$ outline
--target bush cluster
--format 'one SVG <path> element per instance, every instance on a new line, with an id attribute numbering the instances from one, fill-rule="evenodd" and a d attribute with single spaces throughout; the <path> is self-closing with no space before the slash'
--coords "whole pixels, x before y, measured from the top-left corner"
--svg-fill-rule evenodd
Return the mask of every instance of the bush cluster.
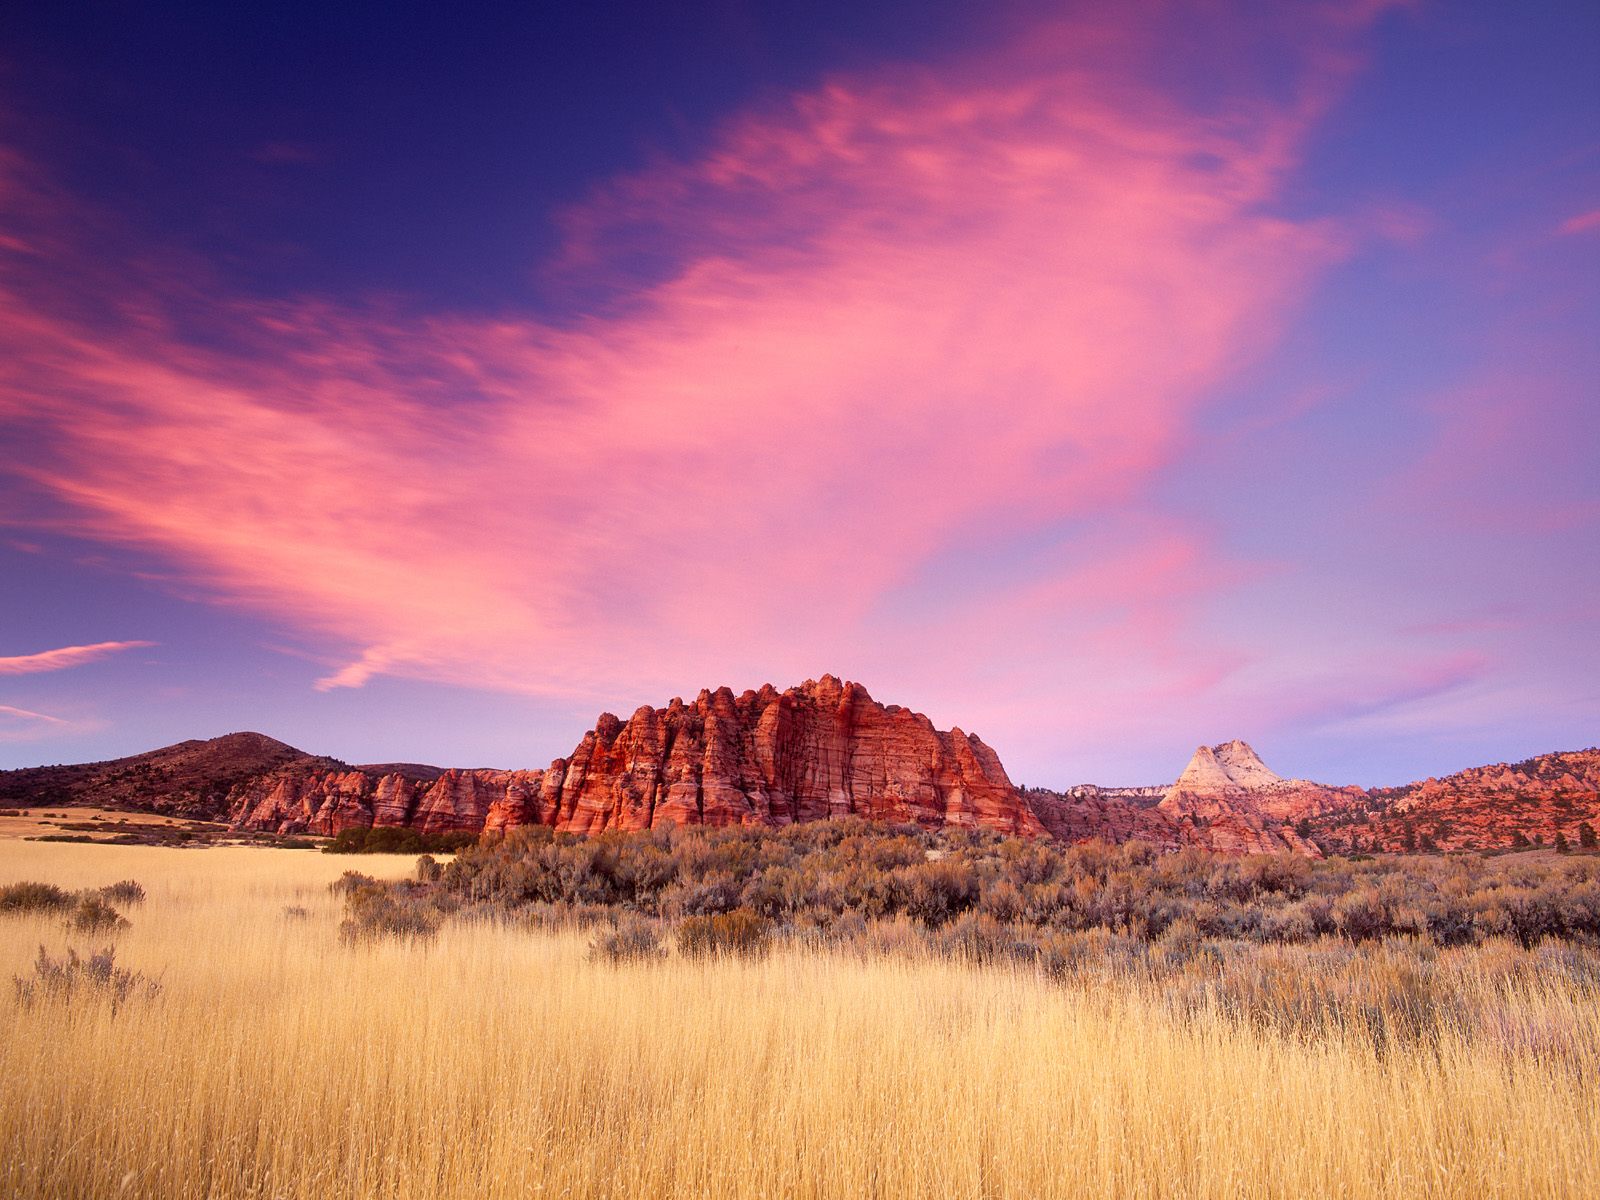
<path id="1" fill-rule="evenodd" d="M 341 854 L 391 853 L 398 854 L 454 853 L 477 842 L 477 835 L 469 832 L 457 832 L 437 834 L 424 834 L 410 828 L 384 826 L 380 827 L 354 827 L 343 830 L 322 848 L 324 853 Z"/>
<path id="2" fill-rule="evenodd" d="M 429 941 L 437 934 L 443 917 L 458 907 L 447 894 L 413 882 L 386 884 L 348 870 L 330 888 L 337 894 L 344 895 L 346 915 L 340 926 L 340 938 L 349 945 L 387 938 L 396 938 L 409 941 Z"/>
<path id="3" fill-rule="evenodd" d="M 744 911 L 787 931 L 854 929 L 859 922 L 903 919 L 986 956 L 996 940 L 1099 931 L 1138 941 L 1221 939 L 1266 944 L 1308 943 L 1330 937 L 1358 944 L 1400 935 L 1447 947 L 1506 938 L 1529 948 L 1546 938 L 1600 941 L 1600 859 L 1449 856 L 1447 858 L 1316 861 L 1284 855 L 1232 857 L 1191 849 L 1165 855 L 1138 841 L 1115 846 L 1092 842 L 1069 846 L 974 831 L 932 831 L 849 820 L 767 829 L 666 830 L 572 838 L 533 826 L 464 851 L 440 873 L 439 888 L 466 907 L 505 912 L 541 905 L 618 907 L 674 922 Z"/>
<path id="4" fill-rule="evenodd" d="M 644 961 L 658 959 L 665 954 L 659 923 L 634 913 L 622 911 L 610 927 L 602 929 L 590 943 L 590 959 L 612 962 Z"/>
<path id="5" fill-rule="evenodd" d="M 108 901 L 123 904 L 139 904 L 146 900 L 146 893 L 142 885 L 133 880 L 124 880 L 98 889 L 101 896 Z"/>
<path id="6" fill-rule="evenodd" d="M 73 893 L 49 883 L 26 881 L 0 886 L 0 913 L 16 914 L 46 912 L 63 913 L 68 928 L 74 932 L 104 934 L 128 928 L 129 923 L 114 906 L 112 901 L 127 904 L 144 902 L 145 892 L 141 885 L 132 880 L 124 880 L 104 887 Z"/>
<path id="7" fill-rule="evenodd" d="M 25 881 L 12 884 L 0 886 L 0 913 L 20 913 L 44 911 L 59 911 L 71 907 L 75 901 L 73 894 L 52 884 L 34 881 Z"/>
<path id="8" fill-rule="evenodd" d="M 676 927 L 675 938 L 679 952 L 689 957 L 707 957 L 721 955 L 744 957 L 758 957 L 766 952 L 771 942 L 772 921 L 746 909 L 736 909 L 732 911 L 684 918 Z"/>
<path id="9" fill-rule="evenodd" d="M 64 958 L 52 958 L 41 944 L 32 977 L 14 977 L 18 1003 L 27 1008 L 42 1002 L 66 1002 L 79 999 L 107 1002 L 114 1011 L 131 998 L 156 996 L 160 990 L 160 983 L 139 973 L 115 966 L 115 949 L 108 947 L 83 958 L 74 950 L 68 949 Z"/>
<path id="10" fill-rule="evenodd" d="M 771 829 L 663 830 L 580 839 L 529 827 L 463 851 L 449 865 L 419 864 L 416 881 L 383 885 L 351 872 L 336 887 L 348 896 L 347 936 L 427 936 L 451 913 L 538 928 L 593 929 L 589 957 L 601 963 L 650 960 L 663 956 L 668 935 L 681 956 L 759 955 L 780 939 L 837 953 L 937 957 L 1021 967 L 1090 986 L 1133 985 L 1185 1015 L 1209 1010 L 1297 1037 L 1343 1027 L 1382 1045 L 1458 1029 L 1537 1053 L 1576 1054 L 1570 1029 L 1533 1020 L 1508 999 L 1554 979 L 1566 992 L 1600 1004 L 1600 858 L 1568 855 L 1309 860 L 1288 856 L 1230 857 L 1193 849 L 1163 855 L 1144 843 L 1066 845 L 971 831 L 932 831 L 847 820 Z"/>
<path id="11" fill-rule="evenodd" d="M 79 895 L 76 903 L 67 915 L 67 926 L 71 931 L 87 934 L 101 934 L 119 931 L 128 927 L 129 923 L 99 892 L 86 892 Z"/>

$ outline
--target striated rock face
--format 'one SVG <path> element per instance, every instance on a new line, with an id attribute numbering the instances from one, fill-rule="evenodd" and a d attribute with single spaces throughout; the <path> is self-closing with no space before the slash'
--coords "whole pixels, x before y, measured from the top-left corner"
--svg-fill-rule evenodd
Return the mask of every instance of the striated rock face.
<path id="1" fill-rule="evenodd" d="M 253 781 L 235 796 L 235 823 L 248 828 L 331 834 L 355 825 L 411 825 L 425 832 L 503 830 L 530 823 L 582 834 L 675 825 L 775 825 L 842 816 L 1037 835 L 1046 830 L 1011 783 L 992 748 L 960 730 L 938 731 L 926 717 L 898 706 L 878 704 L 862 686 L 826 676 L 780 693 L 770 685 L 736 696 L 728 688 L 704 691 L 690 704 L 676 698 L 663 709 L 641 707 L 626 721 L 605 713 L 568 758 L 555 760 L 545 772 L 447 771 L 432 782 L 352 771 Z"/>
<path id="2" fill-rule="evenodd" d="M 1320 857 L 1318 846 L 1295 830 L 1295 824 L 1316 814 L 1357 804 L 1366 793 L 1354 788 L 1333 788 L 1303 780 L 1287 780 L 1270 770 L 1247 743 L 1237 740 L 1210 747 L 1199 747 L 1180 776 L 1158 804 L 1157 810 L 1174 824 L 1181 842 L 1226 852 L 1258 853 L 1289 852 Z"/>
<path id="3" fill-rule="evenodd" d="M 1282 777 L 1271 771 L 1248 744 L 1239 739 L 1211 747 L 1199 746 L 1168 793 L 1202 794 L 1234 790 L 1251 790 L 1266 789 L 1284 782 Z"/>
<path id="4" fill-rule="evenodd" d="M 236 787 L 229 798 L 232 822 L 237 828 L 333 836 L 349 828 L 379 826 L 413 827 L 426 834 L 481 831 L 488 822 L 491 809 L 530 777 L 536 780 L 543 773 L 450 769 L 431 781 L 397 773 L 378 774 L 370 770 L 353 768 L 335 771 L 282 773 L 263 776 Z"/>
<path id="5" fill-rule="evenodd" d="M 1286 780 L 1269 769 L 1247 743 L 1235 741 L 1211 747 L 1200 746 L 1174 784 L 1155 788 L 1105 788 L 1083 784 L 1063 792 L 1029 791 L 1026 799 L 1052 835 L 1071 842 L 1096 838 L 1115 843 L 1138 839 L 1166 851 L 1196 846 L 1227 853 L 1292 853 L 1314 857 L 1322 854 L 1314 840 L 1298 833 L 1294 826 L 1308 814 L 1351 803 L 1351 798 L 1363 795 L 1358 789 L 1329 788 L 1302 780 Z"/>

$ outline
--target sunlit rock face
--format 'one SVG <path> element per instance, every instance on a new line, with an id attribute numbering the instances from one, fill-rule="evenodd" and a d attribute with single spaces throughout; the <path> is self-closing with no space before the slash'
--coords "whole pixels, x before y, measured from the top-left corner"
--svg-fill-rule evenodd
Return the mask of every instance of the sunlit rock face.
<path id="1" fill-rule="evenodd" d="M 1584 828 L 1600 829 L 1600 748 L 1543 754 L 1520 762 L 1492 764 L 1396 787 L 1370 790 L 1360 808 L 1316 820 L 1318 841 L 1329 851 L 1484 850 L 1556 844 L 1557 834 L 1572 848 L 1583 848 Z"/>
<path id="2" fill-rule="evenodd" d="M 1183 832 L 1175 822 L 1157 807 L 1167 787 L 1104 787 L 1091 784 L 1079 784 L 1062 791 L 1030 787 L 1024 794 L 1029 806 L 1051 835 L 1064 842 L 1102 841 L 1117 844 L 1133 840 L 1145 842 L 1161 850 L 1177 850 L 1185 844 Z"/>
<path id="3" fill-rule="evenodd" d="M 431 782 L 351 771 L 252 781 L 234 796 L 234 820 L 244 827 L 330 835 L 356 825 L 406 825 L 427 832 L 502 830 L 532 823 L 583 834 L 674 825 L 777 825 L 847 816 L 936 827 L 978 828 L 1024 835 L 1042 835 L 1045 829 L 1010 781 L 995 752 L 973 734 L 936 730 L 925 716 L 895 705 L 880 705 L 861 685 L 826 676 L 780 692 L 770 685 L 736 696 L 727 688 L 703 691 L 690 703 L 676 698 L 663 708 L 641 707 L 626 721 L 604 713 L 571 754 L 543 771 L 447 771 Z"/>
<path id="4" fill-rule="evenodd" d="M 580 834 L 697 825 L 775 826 L 849 816 L 928 827 L 978 828 L 1027 836 L 1050 834 L 1064 840 L 1144 841 L 1166 851 L 1195 845 L 1230 853 L 1320 853 L 1315 843 L 1295 831 L 1298 820 L 1356 803 L 1365 793 L 1281 778 L 1243 741 L 1200 748 L 1175 784 L 1167 788 L 1100 788 L 1085 784 L 1062 792 L 1015 789 L 993 749 L 959 729 L 939 732 L 923 714 L 875 701 L 861 685 L 826 676 L 780 692 L 770 685 L 735 696 L 727 687 L 635 711 L 627 720 L 604 713 L 571 754 L 541 771 L 447 770 L 428 777 L 358 769 L 266 776 L 236 788 L 232 807 L 235 823 L 246 828 L 331 835 L 360 826 L 404 826 L 426 833 L 505 831 L 529 824 Z"/>
<path id="5" fill-rule="evenodd" d="M 1166 852 L 1193 846 L 1229 853 L 1291 853 L 1315 857 L 1322 854 L 1314 840 L 1297 832 L 1295 826 L 1309 815 L 1356 803 L 1364 794 L 1358 789 L 1332 788 L 1302 780 L 1286 780 L 1268 768 L 1247 742 L 1235 741 L 1198 748 L 1176 781 L 1167 787 L 1104 787 L 1081 785 L 1059 792 L 1030 788 L 1024 797 L 1050 833 L 1065 842 L 1095 839 L 1116 843 L 1138 839 Z"/>
<path id="6" fill-rule="evenodd" d="M 567 759 L 555 761 L 546 773 L 535 805 L 523 800 L 522 818 L 573 832 L 652 828 L 661 825 L 776 825 L 850 815 L 933 826 L 975 827 L 1020 834 L 1043 833 L 989 746 L 960 730 L 938 731 L 922 714 L 876 702 L 862 686 L 826 676 L 780 693 L 770 685 L 736 696 L 727 688 L 701 692 L 691 703 L 675 699 L 662 709 L 642 707 L 625 722 L 607 713 Z"/>
<path id="7" fill-rule="evenodd" d="M 1359 803 L 1365 794 L 1360 789 L 1331 787 L 1305 780 L 1284 778 L 1272 771 L 1246 742 L 1236 740 L 1213 746 L 1201 746 L 1156 808 L 1175 825 L 1179 842 L 1225 852 L 1242 853 L 1290 852 L 1315 856 L 1321 853 L 1313 841 L 1295 829 L 1302 820 Z"/>

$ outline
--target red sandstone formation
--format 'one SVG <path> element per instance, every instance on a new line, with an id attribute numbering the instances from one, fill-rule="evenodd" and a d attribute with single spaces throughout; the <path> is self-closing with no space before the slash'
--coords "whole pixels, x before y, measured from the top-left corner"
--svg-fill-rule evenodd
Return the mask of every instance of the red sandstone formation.
<path id="1" fill-rule="evenodd" d="M 926 717 L 895 705 L 881 706 L 859 685 L 826 676 L 780 693 L 770 685 L 735 697 L 728 688 L 702 692 L 691 704 L 676 698 L 663 709 L 641 708 L 626 722 L 605 713 L 569 757 L 540 772 L 448 771 L 429 785 L 397 777 L 334 772 L 255 781 L 237 791 L 234 822 L 246 828 L 331 834 L 355 825 L 410 825 L 428 833 L 458 830 L 500 830 L 537 823 L 575 834 L 676 825 L 774 825 L 848 815 L 933 826 L 981 828 L 1026 835 L 1043 834 L 1044 828 L 1009 780 L 995 753 L 974 735 L 937 731 Z"/>
<path id="2" fill-rule="evenodd" d="M 1043 789 L 1028 789 L 1024 794 L 1027 803 L 1051 835 L 1064 842 L 1078 842 L 1096 839 L 1113 843 L 1140 840 L 1164 850 L 1175 850 L 1187 844 L 1177 824 L 1156 807 L 1166 788 L 1107 788 L 1086 784 L 1072 787 L 1061 793 Z"/>
<path id="3" fill-rule="evenodd" d="M 1061 840 L 1077 841 L 1095 838 L 1117 843 L 1138 838 L 1166 851 L 1192 845 L 1229 853 L 1292 853 L 1319 857 L 1319 848 L 1294 828 L 1303 817 L 1361 799 L 1360 789 L 1336 789 L 1302 780 L 1285 780 L 1271 771 L 1245 742 L 1235 741 L 1212 747 L 1199 747 L 1176 782 L 1168 788 L 1100 788 L 1083 784 L 1064 793 L 1028 791 L 1027 800 L 1050 832 Z"/>
<path id="4" fill-rule="evenodd" d="M 1350 806 L 1365 797 L 1359 788 L 1332 788 L 1305 780 L 1285 779 L 1270 770 L 1246 742 L 1235 740 L 1212 747 L 1200 746 L 1157 808 L 1177 825 L 1182 842 L 1225 852 L 1242 853 L 1290 852 L 1320 857 L 1318 846 L 1295 830 L 1296 823 L 1315 814 Z"/>
<path id="5" fill-rule="evenodd" d="M 678 825 L 776 825 L 842 816 L 1057 837 L 1065 841 L 1142 839 L 1164 850 L 1196 845 L 1231 853 L 1497 849 L 1564 841 L 1579 848 L 1583 826 L 1600 827 L 1600 749 L 1558 753 L 1371 792 L 1278 777 L 1242 741 L 1200 748 L 1176 782 L 1168 788 L 1103 788 L 1085 784 L 1060 792 L 1014 788 L 992 749 L 958 729 L 940 733 L 920 714 L 874 701 L 862 687 L 827 676 L 781 693 L 769 686 L 735 696 L 726 688 L 636 712 L 627 722 L 605 713 L 572 753 L 543 771 L 448 770 L 411 764 L 353 767 L 249 732 L 185 743 L 115 761 L 0 772 L 0 799 L 11 805 L 94 804 L 232 821 L 237 828 L 330 836 L 352 827 L 410 827 L 426 834 L 496 832 L 535 823 L 578 834 Z"/>
<path id="6" fill-rule="evenodd" d="M 1574 849 L 1580 845 L 1582 825 L 1600 830 L 1600 749 L 1545 754 L 1519 763 L 1476 767 L 1441 778 L 1431 778 L 1397 788 L 1371 790 L 1359 805 L 1322 814 L 1313 820 L 1316 839 L 1330 852 L 1489 849 L 1555 844 L 1558 834 Z"/>

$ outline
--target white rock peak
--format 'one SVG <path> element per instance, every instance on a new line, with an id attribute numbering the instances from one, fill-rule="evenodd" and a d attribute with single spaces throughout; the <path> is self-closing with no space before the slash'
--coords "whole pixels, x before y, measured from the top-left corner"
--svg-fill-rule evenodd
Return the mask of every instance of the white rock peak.
<path id="1" fill-rule="evenodd" d="M 1199 746 L 1174 785 L 1173 791 L 1204 792 L 1232 789 L 1252 790 L 1284 783 L 1283 779 L 1268 768 L 1248 744 L 1239 739 L 1209 747 Z"/>

